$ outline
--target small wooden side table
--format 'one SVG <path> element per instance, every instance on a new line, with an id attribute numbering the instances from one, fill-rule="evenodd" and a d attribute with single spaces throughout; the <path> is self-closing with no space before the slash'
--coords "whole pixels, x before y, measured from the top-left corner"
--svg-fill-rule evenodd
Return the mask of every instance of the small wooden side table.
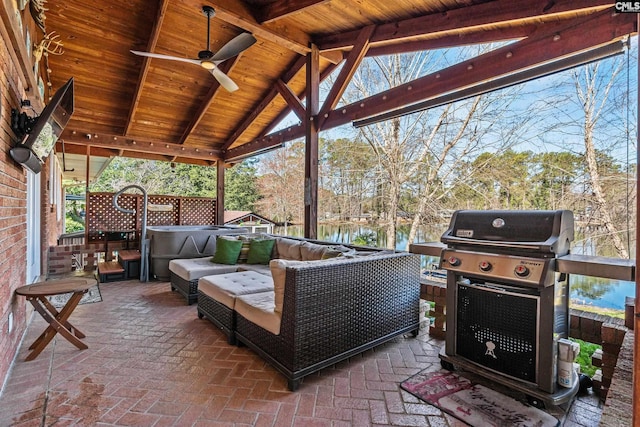
<path id="1" fill-rule="evenodd" d="M 34 360 L 51 341 L 58 332 L 78 348 L 82 350 L 89 347 L 78 339 L 86 336 L 67 321 L 84 294 L 96 283 L 92 279 L 73 278 L 48 281 L 25 286 L 16 289 L 15 294 L 25 296 L 35 309 L 49 324 L 45 331 L 29 347 L 30 352 L 25 361 Z M 58 311 L 46 297 L 58 294 L 73 293 L 62 309 Z"/>

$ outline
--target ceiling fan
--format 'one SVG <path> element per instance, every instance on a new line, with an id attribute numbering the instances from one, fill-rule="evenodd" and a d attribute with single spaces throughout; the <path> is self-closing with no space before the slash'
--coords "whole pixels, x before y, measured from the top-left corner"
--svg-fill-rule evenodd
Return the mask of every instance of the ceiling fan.
<path id="1" fill-rule="evenodd" d="M 202 12 L 207 18 L 207 41 L 206 50 L 203 50 L 198 53 L 198 59 L 192 59 L 154 53 L 131 50 L 132 54 L 154 58 L 185 62 L 199 65 L 210 72 L 223 87 L 230 92 L 236 91 L 238 87 L 234 81 L 220 70 L 217 66 L 226 60 L 238 55 L 256 42 L 255 37 L 251 34 L 246 32 L 237 36 L 223 46 L 219 51 L 215 53 L 210 50 L 210 20 L 215 14 L 214 8 L 210 6 L 202 6 Z"/>

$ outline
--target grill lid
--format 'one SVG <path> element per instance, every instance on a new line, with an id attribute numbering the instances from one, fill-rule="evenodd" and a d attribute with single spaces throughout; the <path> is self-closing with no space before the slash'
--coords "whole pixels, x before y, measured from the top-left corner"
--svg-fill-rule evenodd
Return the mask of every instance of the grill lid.
<path id="1" fill-rule="evenodd" d="M 460 210 L 453 213 L 448 230 L 441 236 L 441 242 L 446 244 L 451 248 L 462 248 L 476 250 L 503 251 L 508 250 L 521 252 L 545 254 L 566 255 L 569 251 L 571 242 L 574 238 L 574 225 L 573 212 L 568 210 L 543 211 L 527 210 L 520 211 L 502 210 Z"/>

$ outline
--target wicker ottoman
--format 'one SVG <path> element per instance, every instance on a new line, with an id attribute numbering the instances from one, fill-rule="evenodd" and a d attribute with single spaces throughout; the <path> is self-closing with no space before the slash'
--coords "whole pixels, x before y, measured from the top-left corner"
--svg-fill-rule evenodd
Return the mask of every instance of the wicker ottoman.
<path id="1" fill-rule="evenodd" d="M 171 291 L 177 291 L 185 297 L 189 305 L 197 301 L 198 295 L 197 291 L 198 285 L 198 280 L 202 277 L 215 274 L 221 274 L 234 272 L 238 269 L 236 265 L 215 264 L 211 262 L 212 257 L 205 257 L 203 258 L 179 259 L 170 260 L 169 264 L 171 287 Z"/>
<path id="2" fill-rule="evenodd" d="M 237 296 L 274 291 L 273 281 L 271 277 L 251 271 L 243 271 L 232 273 L 206 276 L 199 279 L 198 284 L 198 318 L 205 317 L 221 329 L 228 337 L 228 341 L 231 345 L 236 343 L 235 332 L 236 315 L 234 309 Z"/>

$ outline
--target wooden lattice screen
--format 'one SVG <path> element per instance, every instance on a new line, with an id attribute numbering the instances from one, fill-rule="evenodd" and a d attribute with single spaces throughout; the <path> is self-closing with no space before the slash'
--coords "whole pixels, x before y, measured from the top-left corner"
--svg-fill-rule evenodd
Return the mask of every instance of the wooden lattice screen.
<path id="1" fill-rule="evenodd" d="M 118 205 L 123 208 L 135 210 L 135 214 L 126 214 L 119 211 L 113 206 L 113 197 L 115 193 L 101 193 L 87 193 L 86 220 L 86 235 L 87 241 L 104 240 L 106 235 L 123 233 L 135 231 L 138 237 L 142 222 L 141 216 L 144 197 L 140 194 L 121 194 L 118 198 Z M 171 195 L 148 195 L 147 226 L 178 225 L 215 225 L 215 198 L 210 198 L 169 196 Z M 111 236 L 110 239 L 118 239 Z"/>
<path id="2" fill-rule="evenodd" d="M 215 224 L 215 199 L 193 198 L 184 198 L 181 200 L 180 219 L 180 225 L 192 225 Z"/>

